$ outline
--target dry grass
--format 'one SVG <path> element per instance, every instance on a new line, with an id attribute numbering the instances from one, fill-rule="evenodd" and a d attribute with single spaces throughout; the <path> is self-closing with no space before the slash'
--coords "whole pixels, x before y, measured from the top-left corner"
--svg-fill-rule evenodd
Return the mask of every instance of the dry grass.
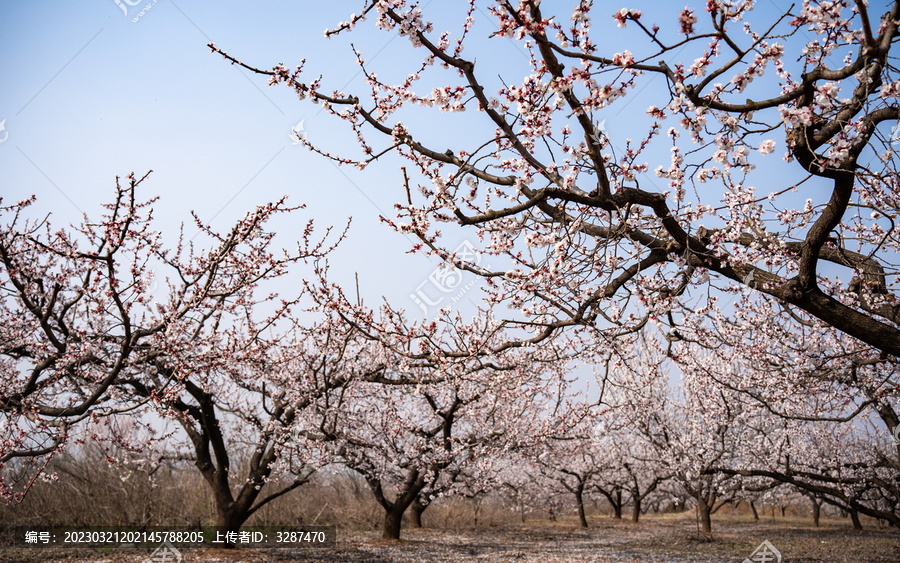
<path id="1" fill-rule="evenodd" d="M 783 555 L 782 562 L 900 562 L 900 531 L 880 527 L 874 520 L 863 518 L 864 531 L 852 531 L 849 518 L 823 517 L 821 528 L 812 528 L 807 505 L 786 507 L 786 518 L 774 507 L 759 507 L 762 520 L 754 523 L 743 504 L 737 512 L 726 506 L 713 517 L 713 536 L 699 535 L 693 512 L 647 515 L 637 525 L 603 516 L 604 505 L 588 505 L 591 527 L 581 530 L 572 515 L 552 522 L 540 509 L 526 514 L 527 523 L 503 495 L 489 495 L 476 500 L 452 497 L 439 500 L 423 514 L 424 530 L 404 528 L 401 542 L 385 542 L 379 539 L 383 513 L 363 481 L 351 473 L 321 473 L 309 484 L 259 511 L 246 525 L 335 525 L 339 533 L 335 547 L 293 553 L 273 550 L 183 550 L 185 562 L 226 562 L 271 563 L 283 561 L 333 562 L 506 561 L 542 563 L 571 562 L 703 562 L 744 561 L 763 540 L 769 540 Z M 45 528 L 50 526 L 100 525 L 129 527 L 211 524 L 215 514 L 210 494 L 197 473 L 189 467 L 162 469 L 151 477 L 135 473 L 123 480 L 121 471 L 89 456 L 77 460 L 60 456 L 53 466 L 60 476 L 57 483 L 38 483 L 22 504 L 0 506 L 0 525 Z M 104 551 L 85 549 L 0 547 L 0 562 L 14 561 L 26 563 L 77 562 L 142 563 L 149 555 L 148 550 L 108 549 Z"/>

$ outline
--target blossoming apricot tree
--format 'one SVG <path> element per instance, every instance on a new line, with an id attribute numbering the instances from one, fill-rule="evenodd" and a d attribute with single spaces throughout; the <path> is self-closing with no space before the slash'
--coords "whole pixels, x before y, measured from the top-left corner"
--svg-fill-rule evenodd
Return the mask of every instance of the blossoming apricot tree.
<path id="1" fill-rule="evenodd" d="M 264 229 L 275 217 L 297 211 L 283 200 L 263 205 L 244 216 L 227 233 L 219 233 L 195 217 L 196 227 L 212 241 L 210 250 L 198 250 L 181 235 L 174 250 L 165 250 L 161 234 L 154 229 L 153 201 L 138 198 L 138 187 L 147 178 L 130 175 L 125 186 L 117 178 L 114 198 L 99 221 L 87 219 L 70 229 L 53 230 L 48 219 L 34 220 L 26 212 L 33 198 L 0 208 L 5 223 L 0 228 L 0 361 L 0 469 L 14 459 L 10 472 L 0 473 L 0 494 L 17 499 L 33 483 L 53 454 L 67 446 L 73 426 L 85 420 L 99 421 L 115 413 L 139 413 L 151 405 L 174 416 L 194 413 L 188 408 L 171 410 L 180 393 L 194 386 L 199 394 L 215 392 L 204 384 L 209 374 L 230 369 L 241 358 L 216 347 L 216 343 L 264 341 L 263 333 L 296 308 L 300 295 L 288 297 L 261 293 L 264 284 L 287 273 L 290 266 L 308 258 L 325 256 L 331 249 L 326 237 L 313 241 L 313 222 L 306 223 L 296 250 L 277 253 L 273 250 L 274 233 Z M 165 291 L 152 281 L 155 267 L 168 273 Z M 215 434 L 200 434 L 207 454 Z M 161 374 L 157 380 L 146 379 L 151 371 Z M 148 445 L 132 444 L 138 450 Z"/>
<path id="2" fill-rule="evenodd" d="M 498 70 L 462 53 L 483 10 L 476 0 L 469 0 L 458 34 L 438 30 L 415 1 L 367 0 L 360 13 L 325 33 L 330 38 L 350 33 L 370 19 L 376 28 L 406 38 L 422 59 L 399 84 L 384 83 L 355 51 L 370 91 L 365 95 L 326 90 L 324 77 L 304 81 L 302 65 L 293 70 L 280 64 L 267 72 L 244 64 L 211 45 L 229 60 L 270 76 L 270 84 L 283 84 L 347 123 L 360 143 L 358 157 L 303 141 L 313 150 L 339 163 L 363 168 L 391 151 L 407 161 L 405 201 L 397 205 L 398 218 L 385 218 L 393 227 L 419 237 L 420 246 L 488 278 L 493 302 L 508 304 L 521 312 L 534 340 L 566 325 L 591 325 L 610 338 L 656 321 L 674 330 L 690 299 L 702 297 L 717 281 L 748 285 L 799 317 L 819 319 L 884 354 L 900 354 L 900 306 L 896 294 L 898 168 L 891 131 L 900 120 L 900 81 L 889 59 L 900 19 L 900 3 L 891 2 L 879 10 L 863 1 L 803 2 L 776 13 L 749 0 L 709 0 L 701 9 L 659 10 L 659 26 L 638 8 L 600 13 L 597 5 L 583 0 L 565 15 L 539 0 L 504 0 L 485 3 L 494 26 L 493 41 L 514 40 L 528 53 L 530 68 L 522 78 L 503 67 L 500 86 L 493 89 L 491 74 Z M 488 270 L 462 262 L 442 245 L 439 222 L 470 226 L 484 241 L 483 251 L 507 257 L 509 268 Z M 465 136 L 436 136 L 422 123 L 397 119 L 411 106 L 469 113 Z M 628 138 L 600 126 L 632 99 L 647 100 L 647 110 L 628 117 Z M 631 49 L 615 53 L 603 36 L 616 23 Z M 784 146 L 784 164 L 769 154 Z M 652 82 L 654 96 L 642 92 Z"/>

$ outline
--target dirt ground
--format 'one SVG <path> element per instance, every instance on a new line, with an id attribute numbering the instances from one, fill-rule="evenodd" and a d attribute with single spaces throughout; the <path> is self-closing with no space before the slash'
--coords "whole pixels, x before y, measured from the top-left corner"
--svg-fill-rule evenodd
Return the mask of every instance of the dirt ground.
<path id="1" fill-rule="evenodd" d="M 765 539 L 781 553 L 781 563 L 899 562 L 900 558 L 900 530 L 878 528 L 872 523 L 864 531 L 853 531 L 848 521 L 824 521 L 821 528 L 813 528 L 807 521 L 766 519 L 755 523 L 746 519 L 714 520 L 712 537 L 699 535 L 692 514 L 651 517 L 638 524 L 601 518 L 592 520 L 590 529 L 577 528 L 572 521 L 552 522 L 530 522 L 525 525 L 444 530 L 432 528 L 404 531 L 401 542 L 384 542 L 373 532 L 338 532 L 338 541 L 334 547 L 292 552 L 260 549 L 215 550 L 197 549 L 181 551 L 182 563 L 205 562 L 230 563 L 332 562 L 339 563 L 507 561 L 529 563 L 587 562 L 606 563 L 631 563 L 744 562 Z M 99 551 L 32 548 L 0 548 L 0 561 L 31 563 L 65 562 L 70 563 L 178 563 L 176 558 L 150 559 L 150 552 L 115 550 Z M 756 556 L 752 561 L 778 562 Z"/>

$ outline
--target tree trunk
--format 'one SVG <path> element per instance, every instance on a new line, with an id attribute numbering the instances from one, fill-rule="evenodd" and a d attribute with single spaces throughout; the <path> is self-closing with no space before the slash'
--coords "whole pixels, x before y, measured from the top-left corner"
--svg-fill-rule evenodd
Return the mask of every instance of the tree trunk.
<path id="1" fill-rule="evenodd" d="M 858 512 L 855 510 L 850 510 L 850 515 L 853 525 L 854 530 L 862 530 L 863 528 L 859 519 Z"/>
<path id="2" fill-rule="evenodd" d="M 422 522 L 421 517 L 427 506 L 421 503 L 418 498 L 410 505 L 410 528 L 422 528 Z"/>
<path id="3" fill-rule="evenodd" d="M 399 540 L 400 536 L 401 526 L 404 510 L 395 509 L 389 510 L 385 509 L 385 514 L 382 539 L 391 540 Z"/>
<path id="4" fill-rule="evenodd" d="M 217 505 L 217 511 L 215 529 L 216 535 L 215 539 L 220 539 L 224 541 L 226 532 L 238 532 L 243 523 L 248 519 L 249 515 L 246 511 L 236 510 L 234 508 L 228 509 Z M 226 548 L 236 548 L 235 544 L 231 542 L 225 542 L 222 546 Z"/>
<path id="5" fill-rule="evenodd" d="M 758 522 L 760 518 L 757 510 L 753 501 L 750 501 L 750 507 L 752 511 L 754 517 L 754 521 Z"/>
<path id="6" fill-rule="evenodd" d="M 404 489 L 397 495 L 394 501 L 388 500 L 385 496 L 380 479 L 370 475 L 364 476 L 376 500 L 385 511 L 382 539 L 389 540 L 399 540 L 403 516 L 409 506 L 414 503 L 426 484 L 424 479 L 417 469 L 411 469 L 407 473 Z"/>
<path id="7" fill-rule="evenodd" d="M 814 527 L 819 527 L 820 523 L 820 503 L 813 498 L 812 500 L 813 508 L 812 512 Z"/>
<path id="8" fill-rule="evenodd" d="M 615 502 L 613 503 L 614 513 L 614 519 L 622 519 L 622 494 L 621 490 L 615 492 Z"/>
<path id="9" fill-rule="evenodd" d="M 237 532 L 249 516 L 236 511 L 224 511 L 220 510 L 217 514 L 216 523 L 216 531 L 223 532 Z"/>
<path id="10" fill-rule="evenodd" d="M 631 521 L 634 523 L 638 523 L 641 512 L 641 499 L 637 496 L 633 496 L 633 504 L 632 517 Z"/>
<path id="11" fill-rule="evenodd" d="M 706 534 L 711 534 L 711 507 L 707 503 L 703 502 L 698 502 L 698 509 L 702 532 Z"/>
<path id="12" fill-rule="evenodd" d="M 583 498 L 583 486 L 576 488 L 574 493 L 576 497 L 577 506 L 580 525 L 584 528 L 588 528 L 588 523 L 586 519 L 586 516 Z"/>

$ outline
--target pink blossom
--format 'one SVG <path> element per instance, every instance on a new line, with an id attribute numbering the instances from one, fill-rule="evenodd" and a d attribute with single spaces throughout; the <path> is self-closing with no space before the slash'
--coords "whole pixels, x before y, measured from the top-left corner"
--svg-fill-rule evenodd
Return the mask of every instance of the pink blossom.
<path id="1" fill-rule="evenodd" d="M 630 19 L 637 21 L 641 16 L 641 10 L 630 10 L 626 8 L 621 8 L 618 12 L 614 13 L 612 17 L 618 22 L 618 28 L 625 28 L 627 20 Z"/>
<path id="2" fill-rule="evenodd" d="M 680 31 L 682 34 L 689 35 L 694 32 L 694 24 L 696 24 L 697 20 L 693 10 L 686 6 L 679 14 L 678 19 L 680 27 Z"/>
<path id="3" fill-rule="evenodd" d="M 776 144 L 774 140 L 765 140 L 759 145 L 758 150 L 762 155 L 766 155 L 773 152 Z"/>

